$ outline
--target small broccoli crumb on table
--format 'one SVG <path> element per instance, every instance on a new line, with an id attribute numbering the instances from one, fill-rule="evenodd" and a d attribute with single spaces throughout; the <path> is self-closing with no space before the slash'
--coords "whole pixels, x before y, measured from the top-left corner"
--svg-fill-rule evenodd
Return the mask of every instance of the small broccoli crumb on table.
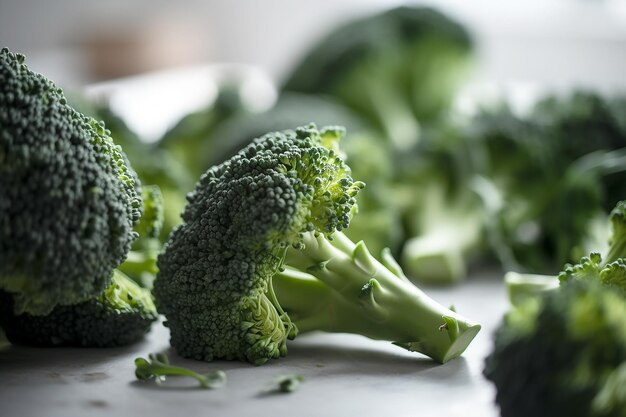
<path id="1" fill-rule="evenodd" d="M 493 332 L 508 306 L 501 272 L 493 270 L 475 271 L 467 282 L 452 288 L 424 288 L 435 300 L 445 305 L 453 304 L 456 310 L 474 318 L 483 325 L 483 329 L 461 358 L 440 366 L 424 356 L 404 350 L 385 342 L 373 341 L 359 336 L 315 333 L 300 336 L 288 344 L 289 356 L 258 367 L 245 363 L 221 361 L 206 363 L 181 358 L 169 351 L 170 362 L 201 372 L 223 370 L 227 376 L 226 384 L 220 389 L 202 390 L 192 381 L 167 380 L 162 386 L 136 381 L 134 359 L 152 352 L 161 352 L 168 348 L 168 331 L 158 322 L 144 341 L 128 347 L 99 349 L 10 347 L 0 350 L 0 399 L 3 417 L 42 416 L 86 417 L 95 416 L 131 416 L 144 415 L 169 417 L 181 413 L 191 416 L 204 415 L 237 416 L 286 414 L 298 409 L 297 416 L 378 416 L 382 415 L 411 416 L 415 415 L 448 417 L 473 415 L 483 417 L 497 417 L 498 411 L 493 402 L 494 390 L 482 375 L 483 359 L 491 349 Z M 302 374 L 303 380 L 297 390 L 290 393 L 268 394 L 268 389 L 280 375 Z"/>

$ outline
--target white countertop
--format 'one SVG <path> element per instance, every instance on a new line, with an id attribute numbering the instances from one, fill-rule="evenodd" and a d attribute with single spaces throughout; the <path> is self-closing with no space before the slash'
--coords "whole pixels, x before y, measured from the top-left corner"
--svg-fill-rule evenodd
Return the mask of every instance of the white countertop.
<path id="1" fill-rule="evenodd" d="M 154 417 L 211 416 L 277 416 L 320 417 L 345 416 L 494 417 L 499 414 L 493 403 L 494 389 L 482 376 L 483 360 L 491 349 L 492 335 L 508 305 L 500 272 L 492 271 L 475 273 L 466 283 L 449 289 L 427 288 L 429 294 L 444 305 L 453 304 L 460 313 L 482 324 L 482 330 L 463 356 L 444 365 L 438 365 L 421 355 L 405 351 L 386 342 L 374 341 L 359 336 L 317 333 L 300 336 L 289 344 L 288 357 L 257 367 L 245 363 L 221 361 L 206 363 L 183 359 L 170 352 L 171 362 L 201 371 L 220 369 L 226 372 L 228 380 L 223 388 L 216 390 L 195 389 L 195 383 L 171 382 L 163 386 L 135 381 L 133 358 L 168 349 L 168 331 L 160 324 L 155 325 L 144 341 L 128 347 L 107 349 L 45 348 L 9 347 L 0 351 L 0 413 L 3 417 L 146 416 Z M 278 375 L 293 373 L 304 375 L 305 380 L 296 392 L 289 394 L 267 394 L 267 388 Z"/>

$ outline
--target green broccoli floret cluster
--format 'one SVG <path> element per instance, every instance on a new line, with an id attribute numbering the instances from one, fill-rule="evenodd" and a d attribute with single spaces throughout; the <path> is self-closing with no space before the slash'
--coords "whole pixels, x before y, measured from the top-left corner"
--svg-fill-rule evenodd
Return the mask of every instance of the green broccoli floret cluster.
<path id="1" fill-rule="evenodd" d="M 610 211 L 624 194 L 623 184 L 626 177 L 626 131 L 620 125 L 616 108 L 613 102 L 592 93 L 577 92 L 566 97 L 549 96 L 539 101 L 526 116 L 518 116 L 505 108 L 480 114 L 475 120 L 473 132 L 468 135 L 470 144 L 467 148 L 474 161 L 473 170 L 490 180 L 501 195 L 503 205 L 492 214 L 494 227 L 488 230 L 491 237 L 508 247 L 508 252 L 496 252 L 506 269 L 537 273 L 556 273 L 565 262 L 574 262 L 589 252 L 602 250 L 604 245 L 598 245 L 598 236 L 606 232 L 603 227 L 598 231 L 597 224 L 603 224 Z"/>
<path id="2" fill-rule="evenodd" d="M 137 242 L 138 250 L 151 254 L 153 266 L 159 248 L 144 243 L 155 237 L 162 219 L 158 191 L 148 187 L 145 192 L 146 215 L 139 223 L 143 210 L 140 183 L 120 147 L 114 144 L 104 124 L 83 115 L 68 105 L 62 91 L 46 78 L 29 70 L 22 56 L 3 48 L 0 52 L 0 172 L 0 324 L 11 342 L 44 345 L 112 346 L 134 342 L 145 333 L 157 316 L 149 291 L 138 286 L 116 269 L 125 259 L 140 231 L 144 236 Z"/>
<path id="3" fill-rule="evenodd" d="M 597 282 L 626 292 L 626 201 L 620 201 L 612 211 L 608 222 L 611 232 L 605 256 L 600 253 L 595 252 L 583 257 L 575 264 L 566 264 L 562 271 L 557 275 L 522 274 L 510 271 L 505 277 L 505 281 L 510 300 L 513 305 L 517 305 L 527 298 L 536 296 L 542 292 L 556 289 L 559 285 L 575 280 L 584 280 Z"/>
<path id="4" fill-rule="evenodd" d="M 626 326 L 623 319 L 626 315 L 626 302 L 622 294 L 591 281 L 573 281 L 558 290 L 545 293 L 542 298 L 528 299 L 507 315 L 505 321 L 497 333 L 494 350 L 487 359 L 485 374 L 497 387 L 496 401 L 500 407 L 502 417 L 532 416 L 543 417 L 567 416 L 572 417 L 621 417 L 626 406 L 626 396 L 619 384 L 624 382 L 624 365 L 626 361 Z"/>
<path id="5" fill-rule="evenodd" d="M 128 254 L 126 260 L 117 268 L 122 272 L 131 278 L 145 288 L 151 288 L 158 269 L 156 264 L 158 255 L 162 248 L 160 237 L 164 222 L 163 196 L 159 187 L 154 185 L 143 187 L 142 191 L 143 207 L 143 215 L 134 230 L 138 233 L 138 237 L 133 243 L 131 250 Z"/>
<path id="6" fill-rule="evenodd" d="M 136 235 L 133 229 L 141 214 L 141 200 L 136 189 L 135 177 L 119 147 L 114 145 L 103 125 L 77 112 L 67 105 L 63 94 L 51 81 L 30 71 L 23 62 L 24 58 L 4 48 L 0 52 L 0 122 L 0 198 L 0 289 L 13 293 L 16 313 L 46 314 L 57 304 L 76 304 L 98 295 L 107 287 L 114 268 L 123 261 Z"/>
<path id="7" fill-rule="evenodd" d="M 353 243 L 341 231 L 349 225 L 358 192 L 364 185 L 352 179 L 350 169 L 339 156 L 337 143 L 343 134 L 342 129 L 309 127 L 269 134 L 258 139 L 227 161 L 208 170 L 188 198 L 189 203 L 183 214 L 184 224 L 172 233 L 158 262 L 160 271 L 153 287 L 158 309 L 166 316 L 173 347 L 183 356 L 207 361 L 220 358 L 245 360 L 257 364 L 287 355 L 286 341 L 301 331 L 321 330 L 358 333 L 376 339 L 389 340 L 409 350 L 421 352 L 440 362 L 445 362 L 461 354 L 481 327 L 435 303 L 407 280 L 390 256 L 382 263 L 372 257 L 363 242 Z"/>
<path id="8" fill-rule="evenodd" d="M 599 253 L 593 253 L 575 265 L 567 265 L 558 277 L 517 275 L 508 277 L 508 285 L 515 307 L 507 316 L 496 334 L 495 347 L 486 362 L 485 374 L 497 387 L 496 399 L 503 417 L 528 416 L 574 416 L 597 417 L 622 416 L 626 405 L 626 392 L 622 387 L 626 358 L 626 325 L 623 319 L 626 313 L 626 202 L 619 202 L 611 214 L 612 236 L 605 262 Z M 560 286 L 552 285 L 560 281 Z"/>

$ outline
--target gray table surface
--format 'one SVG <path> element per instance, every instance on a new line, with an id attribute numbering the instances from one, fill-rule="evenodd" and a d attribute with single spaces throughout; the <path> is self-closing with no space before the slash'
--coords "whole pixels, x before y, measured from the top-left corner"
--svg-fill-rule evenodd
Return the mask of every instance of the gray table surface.
<path id="1" fill-rule="evenodd" d="M 183 359 L 171 354 L 172 362 L 201 371 L 223 369 L 229 379 L 223 388 L 211 391 L 195 389 L 180 381 L 160 386 L 135 381 L 133 359 L 137 357 L 168 349 L 168 331 L 159 323 L 143 341 L 129 347 L 109 349 L 44 348 L 10 347 L 0 350 L 0 413 L 3 417 L 74 416 L 231 416 L 381 416 L 494 417 L 499 414 L 493 403 L 494 389 L 481 375 L 484 358 L 491 349 L 493 332 L 508 306 L 499 271 L 477 271 L 463 284 L 449 289 L 427 288 L 429 294 L 444 305 L 453 304 L 459 312 L 481 323 L 484 328 L 463 356 L 444 365 L 438 365 L 418 354 L 411 353 L 386 343 L 352 335 L 315 333 L 301 336 L 289 343 L 289 356 L 257 368 L 244 363 L 222 361 L 206 363 Z M 305 379 L 298 391 L 290 394 L 267 394 L 268 387 L 278 375 L 300 373 Z"/>

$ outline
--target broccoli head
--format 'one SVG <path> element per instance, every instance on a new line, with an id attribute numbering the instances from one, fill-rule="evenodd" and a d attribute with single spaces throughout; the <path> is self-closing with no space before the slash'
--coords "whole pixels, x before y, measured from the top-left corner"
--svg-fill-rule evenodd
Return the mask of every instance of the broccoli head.
<path id="1" fill-rule="evenodd" d="M 486 360 L 485 375 L 497 388 L 496 401 L 500 407 L 502 417 L 530 416 L 605 417 L 622 417 L 626 404 L 626 396 L 620 386 L 624 379 L 624 364 L 626 360 L 626 328 L 623 318 L 626 314 L 626 302 L 622 294 L 592 281 L 571 281 L 558 290 L 544 293 L 541 297 L 527 299 L 508 314 L 496 334 L 495 349 Z"/>
<path id="2" fill-rule="evenodd" d="M 287 355 L 286 341 L 301 331 L 320 330 L 357 333 L 377 339 L 390 340 L 407 349 L 424 353 L 443 363 L 461 354 L 481 327 L 431 300 L 408 281 L 389 256 L 384 264 L 372 257 L 363 242 L 355 244 L 340 232 L 349 226 L 357 193 L 364 185 L 352 179 L 350 169 L 339 156 L 338 141 L 344 133 L 341 128 L 325 128 L 320 131 L 311 125 L 296 130 L 268 134 L 256 140 L 227 161 L 208 170 L 188 198 L 189 202 L 183 214 L 184 223 L 173 232 L 158 260 L 159 272 L 154 287 L 157 308 L 166 316 L 171 333 L 171 345 L 183 356 L 203 360 L 223 358 L 245 360 L 256 364 Z"/>
<path id="3" fill-rule="evenodd" d="M 47 314 L 57 305 L 75 304 L 97 296 L 108 286 L 113 271 L 125 258 L 136 235 L 133 228 L 141 214 L 141 204 L 136 177 L 120 147 L 114 145 L 105 126 L 69 107 L 61 90 L 45 77 L 31 71 L 24 63 L 24 57 L 5 48 L 0 53 L 0 196 L 0 289 L 13 294 L 15 313 Z"/>

